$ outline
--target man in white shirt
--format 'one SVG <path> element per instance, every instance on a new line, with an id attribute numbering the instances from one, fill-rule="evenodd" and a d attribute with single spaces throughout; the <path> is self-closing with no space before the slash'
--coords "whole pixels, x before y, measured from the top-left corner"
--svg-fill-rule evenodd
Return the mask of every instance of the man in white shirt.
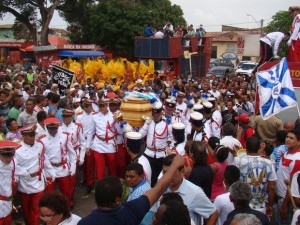
<path id="1" fill-rule="evenodd" d="M 282 41 L 288 41 L 290 37 L 290 34 L 288 33 L 276 32 L 273 32 L 269 33 L 260 38 L 260 47 L 261 51 L 260 60 L 259 62 L 253 71 L 252 70 L 252 75 L 256 75 L 254 74 L 256 73 L 258 68 L 265 62 L 269 61 L 272 57 L 277 58 L 279 58 L 278 54 L 277 56 L 279 46 Z"/>
<path id="2" fill-rule="evenodd" d="M 164 38 L 164 34 L 159 27 L 158 29 L 157 27 L 157 30 L 154 35 L 154 38 Z"/>

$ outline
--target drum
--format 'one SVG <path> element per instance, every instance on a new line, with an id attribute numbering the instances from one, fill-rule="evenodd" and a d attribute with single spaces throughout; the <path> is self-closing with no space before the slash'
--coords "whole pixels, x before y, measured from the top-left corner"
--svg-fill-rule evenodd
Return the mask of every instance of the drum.
<path id="1" fill-rule="evenodd" d="M 121 105 L 120 110 L 122 113 L 123 120 L 128 122 L 131 126 L 135 127 L 139 127 L 144 125 L 144 117 L 152 117 L 152 108 L 148 100 L 142 99 L 140 98 L 130 97 L 125 99 L 124 99 Z"/>

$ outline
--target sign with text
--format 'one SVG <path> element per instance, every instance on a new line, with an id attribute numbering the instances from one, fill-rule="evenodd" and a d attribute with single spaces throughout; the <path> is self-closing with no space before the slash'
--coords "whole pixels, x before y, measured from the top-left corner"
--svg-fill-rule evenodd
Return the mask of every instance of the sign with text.
<path id="1" fill-rule="evenodd" d="M 69 89 L 70 89 L 72 83 L 74 78 L 74 72 L 71 71 L 56 65 L 50 65 L 52 66 L 53 76 L 53 83 L 54 83 L 58 84 L 60 94 L 62 94 L 64 90 Z"/>

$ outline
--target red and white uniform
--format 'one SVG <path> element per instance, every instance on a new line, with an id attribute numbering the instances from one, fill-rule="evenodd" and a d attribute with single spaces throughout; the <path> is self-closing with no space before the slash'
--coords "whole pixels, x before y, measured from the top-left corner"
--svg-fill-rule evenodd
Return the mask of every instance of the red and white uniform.
<path id="1" fill-rule="evenodd" d="M 86 144 L 85 136 L 84 136 L 82 124 L 78 123 L 74 123 L 72 122 L 68 125 L 67 125 L 63 123 L 61 127 L 62 131 L 69 133 L 71 136 L 71 142 L 75 151 L 77 158 L 78 159 L 80 160 L 80 164 L 82 164 L 84 160 Z"/>
<path id="2" fill-rule="evenodd" d="M 77 116 L 76 122 L 81 124 L 83 129 L 83 135 L 85 139 L 85 146 L 81 145 L 83 149 L 90 148 L 92 140 L 94 136 L 92 129 L 93 129 L 93 118 L 92 120 L 93 115 L 92 113 L 88 114 L 84 111 L 80 113 Z M 85 154 L 84 161 L 83 169 L 84 173 L 84 179 L 87 183 L 87 186 L 91 188 L 92 187 L 94 183 L 95 173 L 95 169 L 93 152 L 92 150 L 89 154 Z"/>
<path id="3" fill-rule="evenodd" d="M 288 57 L 288 61 L 293 62 L 300 62 L 300 14 L 299 14 L 295 16 L 292 24 L 290 30 L 291 34 L 290 41 L 291 39 L 291 44 L 289 47 Z"/>
<path id="4" fill-rule="evenodd" d="M 277 183 L 276 187 L 277 195 L 284 198 L 286 194 L 287 188 L 287 187 L 284 181 L 285 179 L 291 180 L 291 179 L 296 172 L 300 171 L 300 150 L 298 150 L 292 153 L 286 152 L 282 157 L 281 161 L 279 165 L 279 168 L 277 172 Z"/>
<path id="5" fill-rule="evenodd" d="M 44 147 L 42 143 L 36 141 L 33 146 L 28 145 L 23 142 L 21 143 L 21 147 L 17 150 L 15 156 L 18 168 L 22 168 L 22 171 L 27 171 L 19 176 L 18 189 L 20 193 L 20 198 L 24 216 L 26 224 L 38 225 L 40 220 L 39 215 L 40 215 L 39 208 L 38 204 L 41 197 L 43 196 L 45 188 L 45 170 L 47 170 L 47 174 L 52 174 L 52 177 L 56 177 L 53 168 L 48 160 L 45 156 Z"/>
<path id="6" fill-rule="evenodd" d="M 92 124 L 92 129 L 90 130 L 91 134 L 95 135 L 93 141 L 91 145 L 91 150 L 94 151 L 94 155 L 98 180 L 100 180 L 104 177 L 105 173 L 105 166 L 107 163 L 108 169 L 108 174 L 113 176 L 117 176 L 116 167 L 116 153 L 117 149 L 116 140 L 116 130 L 115 125 L 116 121 L 113 117 L 113 115 L 109 110 L 105 115 L 101 112 L 93 114 L 92 119 L 93 123 Z"/>
<path id="7" fill-rule="evenodd" d="M 124 133 L 122 127 L 121 129 L 120 124 L 121 123 L 117 122 L 115 124 L 116 135 L 117 153 L 116 157 L 117 163 L 117 174 L 119 178 L 125 178 L 126 167 L 127 163 L 127 159 L 128 153 L 127 155 L 127 150 L 125 147 Z"/>
<path id="8" fill-rule="evenodd" d="M 76 165 L 77 159 L 75 151 L 71 142 L 71 134 L 63 131 L 58 127 L 58 133 L 54 137 L 48 133 L 39 140 L 44 144 L 46 157 L 48 158 L 55 172 L 56 180 L 62 193 L 66 196 L 69 201 L 70 207 L 72 198 L 70 188 L 70 181 L 69 176 L 75 174 L 76 169 Z M 55 184 L 53 181 L 49 186 L 48 184 L 46 191 L 55 191 Z"/>
<path id="9" fill-rule="evenodd" d="M 168 146 L 168 142 L 170 142 L 173 140 L 172 133 L 172 126 L 168 125 L 165 121 L 161 120 L 160 122 L 156 123 L 152 120 L 149 124 L 145 123 L 143 127 L 139 130 L 139 133 L 141 133 L 142 137 L 145 137 L 147 134 L 146 149 L 144 153 L 148 156 L 154 158 L 164 158 L 166 155 L 166 149 Z"/>

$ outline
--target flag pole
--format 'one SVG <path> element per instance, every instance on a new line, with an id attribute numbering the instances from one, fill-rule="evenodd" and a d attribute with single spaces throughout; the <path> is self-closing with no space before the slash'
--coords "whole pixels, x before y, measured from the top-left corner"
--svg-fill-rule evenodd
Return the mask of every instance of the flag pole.
<path id="1" fill-rule="evenodd" d="M 298 115 L 300 118 L 300 112 L 298 104 L 296 102 L 296 106 L 298 111 Z"/>

